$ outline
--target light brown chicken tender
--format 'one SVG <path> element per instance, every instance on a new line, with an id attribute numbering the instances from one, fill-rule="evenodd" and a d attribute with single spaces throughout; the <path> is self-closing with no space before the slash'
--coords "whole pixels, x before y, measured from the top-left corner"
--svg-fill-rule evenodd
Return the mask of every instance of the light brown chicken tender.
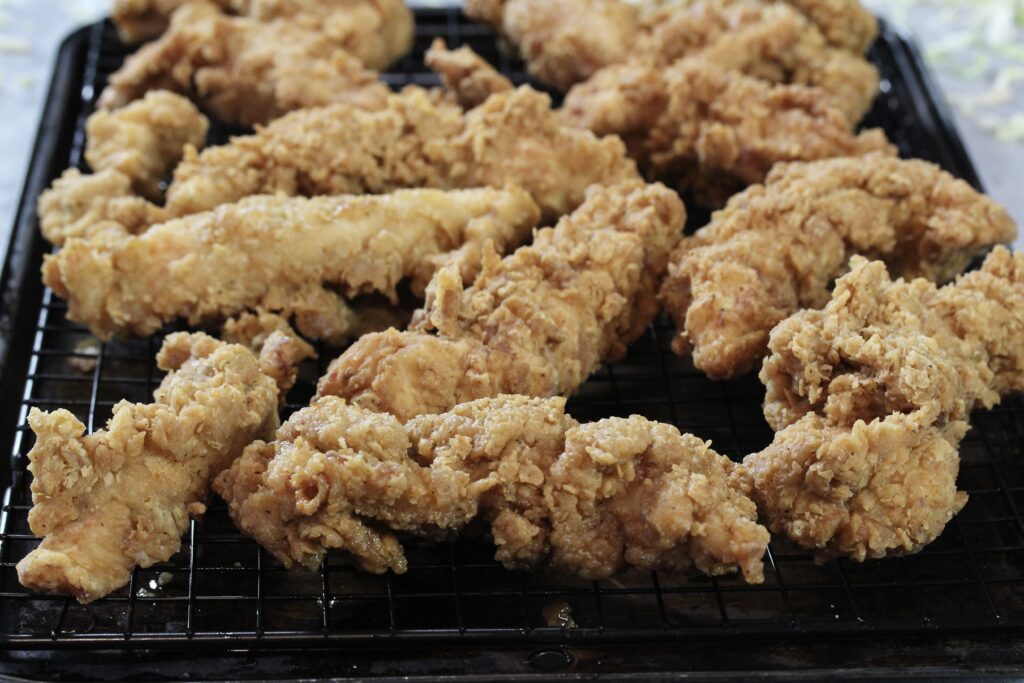
<path id="1" fill-rule="evenodd" d="M 806 161 L 879 152 L 895 154 L 895 149 L 878 128 L 853 135 L 848 121 L 816 89 L 789 85 L 773 85 L 737 72 L 728 71 L 702 58 L 687 58 L 661 70 L 635 65 L 609 67 L 568 93 L 561 114 L 566 124 L 589 129 L 600 135 L 619 134 L 643 171 L 677 183 L 703 205 L 720 206 L 726 198 L 746 185 L 763 181 L 773 164 L 786 161 Z"/>
<path id="2" fill-rule="evenodd" d="M 829 299 L 831 282 L 846 269 L 850 256 L 857 253 L 886 262 L 895 274 L 907 277 L 924 277 L 941 283 L 952 279 L 987 248 L 1014 240 L 1017 228 L 1004 207 L 934 165 L 923 161 L 876 156 L 861 159 L 843 158 L 806 163 L 781 164 L 773 168 L 763 185 L 755 185 L 730 199 L 726 207 L 713 215 L 710 223 L 692 236 L 684 238 L 674 254 L 660 295 L 679 329 L 672 348 L 681 355 L 692 351 L 695 365 L 714 379 L 743 375 L 758 365 L 767 350 L 768 336 L 775 325 L 801 308 L 821 308 Z"/>
<path id="3" fill-rule="evenodd" d="M 213 0 L 222 11 L 264 22 L 283 19 L 309 30 L 316 30 L 337 45 L 350 52 L 369 68 L 378 70 L 386 68 L 410 49 L 413 38 L 413 15 L 404 0 Z M 116 0 L 111 16 L 123 41 L 130 43 L 156 38 L 168 28 L 171 15 L 187 0 Z"/>
<path id="4" fill-rule="evenodd" d="M 481 274 L 468 288 L 453 268 L 441 268 L 428 288 L 426 307 L 415 315 L 410 331 L 364 335 L 332 364 L 318 386 L 319 395 L 337 395 L 363 407 L 408 419 L 418 414 L 442 412 L 459 403 L 503 393 L 546 396 L 571 393 L 603 363 L 617 359 L 650 323 L 657 311 L 655 292 L 686 217 L 678 195 L 663 186 L 632 183 L 609 187 L 592 186 L 583 205 L 552 228 L 537 231 L 533 243 L 500 260 L 495 255 L 485 261 Z"/>
<path id="5" fill-rule="evenodd" d="M 315 570 L 329 547 L 347 550 L 365 571 L 403 573 L 408 565 L 398 540 L 381 526 L 433 538 L 452 536 L 478 515 L 488 521 L 497 547 L 496 558 L 508 568 L 536 568 L 546 565 L 590 579 L 604 579 L 627 567 L 684 571 L 693 568 L 713 576 L 741 570 L 747 582 L 761 583 L 768 532 L 757 524 L 754 505 L 728 484 L 733 464 L 696 437 L 680 434 L 676 428 L 634 416 L 580 425 L 564 414 L 564 399 L 503 396 L 461 404 L 445 414 L 421 416 L 403 424 L 391 415 L 369 412 L 335 397 L 322 397 L 284 423 L 273 443 L 255 442 L 233 466 L 219 477 L 214 487 L 228 503 L 233 521 L 289 567 L 298 564 Z"/>
<path id="6" fill-rule="evenodd" d="M 764 414 L 778 432 L 771 447 L 747 457 L 734 475 L 755 500 L 768 525 L 824 558 L 842 554 L 858 560 L 916 551 L 936 538 L 967 497 L 956 489 L 959 443 L 965 433 L 971 409 L 996 405 L 1004 394 L 1024 390 L 1024 255 L 997 246 L 979 269 L 940 289 L 924 279 L 891 281 L 883 264 L 853 257 L 850 273 L 839 279 L 831 302 L 822 310 L 805 310 L 780 323 L 773 331 L 761 378 L 768 389 Z"/>
<path id="7" fill-rule="evenodd" d="M 454 97 L 456 102 L 465 109 L 471 109 L 483 103 L 492 95 L 513 90 L 514 86 L 511 81 L 495 69 L 466 45 L 452 51 L 448 49 L 443 39 L 437 37 L 425 54 L 424 61 L 429 68 L 440 76 L 445 90 Z"/>
<path id="8" fill-rule="evenodd" d="M 632 4 L 615 0 L 470 0 L 465 8 L 471 17 L 490 23 L 520 49 L 531 73 L 541 80 L 564 91 L 593 77 L 606 67 L 636 62 L 660 70 L 681 58 L 701 56 L 721 67 L 774 82 L 815 86 L 854 124 L 865 114 L 878 90 L 878 71 L 860 55 L 832 46 L 809 19 L 789 5 L 758 0 L 703 0 Z"/>
<path id="9" fill-rule="evenodd" d="M 170 92 L 157 90 L 147 93 L 144 98 L 114 112 L 99 110 L 93 113 L 86 122 L 86 143 L 85 158 L 95 173 L 113 168 L 131 179 L 133 191 L 155 202 L 162 199 L 160 183 L 181 160 L 186 144 L 200 149 L 205 143 L 209 122 L 189 100 Z"/>
<path id="10" fill-rule="evenodd" d="M 446 192 L 439 190 L 406 190 L 383 196 L 343 196 L 307 198 L 259 196 L 154 226 L 137 237 L 112 232 L 89 240 L 69 240 L 57 254 L 47 255 L 43 269 L 44 282 L 69 303 L 68 318 L 85 323 L 96 336 L 106 340 L 116 334 L 149 335 L 176 318 L 187 318 L 192 325 L 228 318 L 248 310 L 278 312 L 287 317 L 294 315 L 301 333 L 338 344 L 348 339 L 355 317 L 341 297 L 376 291 L 397 299 L 395 288 L 401 280 L 410 279 L 413 291 L 421 294 L 437 267 L 451 262 L 459 277 L 472 278 L 478 273 L 484 248 L 504 250 L 525 240 L 539 218 L 539 210 L 525 191 L 512 187 L 505 190 L 486 188 Z"/>
<path id="11" fill-rule="evenodd" d="M 175 170 L 175 179 L 168 191 L 167 210 L 178 216 L 203 211 L 253 194 L 276 193 L 295 195 L 380 193 L 407 187 L 430 187 L 448 189 L 518 184 L 530 193 L 548 219 L 568 213 L 583 201 L 585 188 L 594 183 L 608 184 L 639 177 L 634 163 L 627 158 L 621 141 L 615 138 L 597 139 L 593 134 L 561 126 L 548 96 L 526 87 L 494 95 L 468 113 L 422 89 L 410 88 L 388 98 L 386 107 L 374 112 L 344 104 L 293 112 L 251 135 L 234 138 L 229 145 L 209 148 L 188 158 Z"/>
<path id="12" fill-rule="evenodd" d="M 369 108 L 382 107 L 390 90 L 360 60 L 319 33 L 285 20 L 263 22 L 243 17 L 226 16 L 213 4 L 205 0 L 193 0 L 177 10 L 167 33 L 129 57 L 122 68 L 113 74 L 99 101 L 100 108 L 117 109 L 155 89 L 166 89 L 191 95 L 220 119 L 247 125 L 266 123 L 292 110 L 342 101 Z"/>
<path id="13" fill-rule="evenodd" d="M 277 426 L 278 389 L 273 379 L 262 373 L 257 357 L 242 346 L 225 344 L 202 334 L 175 334 L 168 337 L 157 359 L 160 368 L 171 371 L 154 394 L 154 404 L 118 403 L 106 429 L 84 436 L 85 426 L 66 410 L 45 413 L 33 408 L 28 422 L 38 438 L 29 455 L 34 508 L 28 513 L 31 530 L 45 540 L 16 565 L 21 584 L 33 590 L 68 593 L 87 604 L 128 583 L 134 566 L 147 567 L 170 558 L 176 552 L 191 517 L 203 515 L 210 482 L 254 439 L 271 437 Z"/>

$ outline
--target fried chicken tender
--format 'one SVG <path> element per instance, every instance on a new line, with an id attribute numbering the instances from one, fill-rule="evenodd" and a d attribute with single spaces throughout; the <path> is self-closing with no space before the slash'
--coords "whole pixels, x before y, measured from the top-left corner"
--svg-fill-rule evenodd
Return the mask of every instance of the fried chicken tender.
<path id="1" fill-rule="evenodd" d="M 410 88 L 389 97 L 385 108 L 373 112 L 343 103 L 294 112 L 249 136 L 236 137 L 228 145 L 208 148 L 198 155 L 191 155 L 175 170 L 175 179 L 168 191 L 167 210 L 179 216 L 202 211 L 254 194 L 275 193 L 294 195 L 381 193 L 404 187 L 430 187 L 448 189 L 518 184 L 531 194 L 547 218 L 556 218 L 576 208 L 583 200 L 585 188 L 594 183 L 608 184 L 639 177 L 634 163 L 626 157 L 622 142 L 615 138 L 597 139 L 593 134 L 561 126 L 548 96 L 526 87 L 494 95 L 468 113 L 422 89 Z"/>
<path id="2" fill-rule="evenodd" d="M 257 314 L 246 313 L 226 321 L 222 328 L 222 337 L 223 341 L 244 346 L 259 356 L 261 371 L 275 380 L 279 390 L 279 403 L 283 405 L 288 393 L 295 383 L 297 377 L 299 364 L 304 360 L 318 357 L 314 348 L 297 334 L 287 320 L 280 316 L 266 312 Z"/>
<path id="3" fill-rule="evenodd" d="M 149 335 L 176 318 L 186 318 L 193 325 L 253 310 L 293 315 L 302 334 L 339 344 L 347 339 L 355 317 L 341 297 L 379 291 L 397 301 L 395 286 L 408 277 L 414 292 L 421 293 L 437 267 L 452 260 L 459 277 L 473 278 L 479 270 L 485 242 L 500 250 L 523 242 L 539 219 L 539 210 L 525 191 L 512 187 L 505 190 L 486 188 L 446 192 L 439 190 L 406 190 L 383 196 L 341 196 L 305 198 L 258 196 L 155 226 L 137 237 L 113 232 L 87 240 L 69 240 L 60 252 L 45 257 L 43 281 L 69 303 L 68 318 L 85 323 L 98 338 L 108 339 L 117 334 Z"/>
<path id="4" fill-rule="evenodd" d="M 789 4 L 797 8 L 813 21 L 832 44 L 858 54 L 864 54 L 876 38 L 878 31 L 877 19 L 857 0 L 784 0 Z"/>
<path id="5" fill-rule="evenodd" d="M 409 50 L 413 39 L 413 15 L 403 0 L 213 0 L 222 11 L 262 22 L 285 20 L 306 29 L 318 31 L 336 45 L 351 53 L 370 69 L 385 69 Z M 172 13 L 189 0 L 116 0 L 112 16 L 122 40 L 129 43 L 156 38 L 168 28 Z"/>
<path id="6" fill-rule="evenodd" d="M 210 123 L 189 100 L 168 91 L 151 91 L 142 99 L 114 112 L 97 110 L 86 121 L 86 143 L 85 158 L 95 172 L 113 168 L 131 179 L 133 191 L 155 202 L 162 198 L 160 183 L 181 160 L 186 146 L 203 147 Z"/>
<path id="7" fill-rule="evenodd" d="M 71 238 L 90 239 L 103 233 L 124 234 L 137 234 L 168 218 L 166 210 L 134 194 L 131 178 L 113 167 L 93 174 L 82 174 L 76 169 L 68 169 L 38 199 L 38 210 L 41 233 L 51 243 L 60 247 Z"/>
<path id="8" fill-rule="evenodd" d="M 154 403 L 146 405 L 121 402 L 116 406 L 106 429 L 85 436 L 85 426 L 65 409 L 47 413 L 32 408 L 28 421 L 38 440 L 29 455 L 34 508 L 28 513 L 31 530 L 45 540 L 16 565 L 20 583 L 33 590 L 69 593 L 85 604 L 104 596 L 127 583 L 135 566 L 147 567 L 170 558 L 177 550 L 190 518 L 203 514 L 210 482 L 255 439 L 272 437 L 277 426 L 278 389 L 273 379 L 262 373 L 256 356 L 242 346 L 225 344 L 202 334 L 175 334 L 168 337 L 156 360 L 160 368 L 171 371 L 154 394 Z"/>
<path id="9" fill-rule="evenodd" d="M 604 362 L 616 360 L 645 329 L 657 312 L 656 290 L 685 221 L 685 210 L 677 195 L 666 187 L 635 182 L 611 187 L 592 186 L 583 205 L 552 228 L 537 231 L 533 243 L 500 260 L 494 254 L 485 259 L 482 272 L 468 288 L 454 267 L 441 268 L 428 288 L 425 308 L 415 314 L 410 330 L 364 335 L 332 364 L 318 386 L 319 396 L 336 395 L 371 410 L 391 413 L 404 420 L 420 414 L 442 412 L 461 402 L 506 393 L 546 396 L 571 393 Z"/>
<path id="10" fill-rule="evenodd" d="M 213 4 L 205 0 L 193 0 L 176 10 L 168 33 L 129 57 L 122 68 L 113 74 L 99 101 L 100 108 L 113 109 L 121 107 L 155 89 L 165 89 L 192 95 L 220 119 L 250 125 L 266 123 L 290 111 L 342 101 L 369 108 L 382 107 L 390 90 L 360 60 L 319 33 L 289 21 L 263 22 L 243 17 L 226 16 Z"/>
<path id="11" fill-rule="evenodd" d="M 916 551 L 935 539 L 966 500 L 966 494 L 955 489 L 959 462 L 957 447 L 968 428 L 966 421 L 972 408 L 994 406 L 1004 394 L 1024 390 L 1024 255 L 997 246 L 979 269 L 940 289 L 925 279 L 891 281 L 883 263 L 853 257 L 850 273 L 839 279 L 831 302 L 822 310 L 805 310 L 780 323 L 771 334 L 770 354 L 760 374 L 768 390 L 764 414 L 778 434 L 766 450 L 748 456 L 733 476 L 756 502 L 769 527 L 825 558 L 841 555 L 860 560 Z"/>
<path id="12" fill-rule="evenodd" d="M 469 0 L 467 13 L 492 25 L 520 47 L 531 72 L 541 80 L 564 91 L 599 74 L 606 67 L 631 63 L 660 71 L 678 59 L 700 55 L 721 68 L 740 72 L 776 83 L 816 86 L 854 124 L 863 117 L 878 90 L 878 71 L 861 56 L 829 45 L 825 38 L 801 12 L 788 5 L 757 0 L 700 0 L 633 5 L 617 0 L 575 0 L 553 3 L 542 0 Z M 602 82 L 610 82 L 615 76 L 604 76 Z"/>
<path id="13" fill-rule="evenodd" d="M 875 151 L 894 155 L 896 151 L 878 128 L 852 135 L 849 122 L 814 89 L 791 85 L 775 85 L 719 67 L 705 59 L 688 57 L 660 70 L 636 65 L 611 66 L 569 92 L 561 112 L 564 123 L 588 129 L 599 135 L 619 134 L 642 169 L 655 176 L 676 182 L 702 204 L 718 206 L 739 188 L 762 181 L 775 163 L 787 161 L 807 161 L 846 156 L 861 156 Z"/>
<path id="14" fill-rule="evenodd" d="M 458 405 L 446 414 L 416 417 L 404 424 L 391 415 L 369 412 L 334 396 L 321 398 L 286 421 L 272 443 L 255 442 L 214 484 L 236 524 L 274 554 L 286 566 L 318 567 L 329 547 L 347 550 L 365 571 L 405 573 L 408 564 L 398 540 L 386 528 L 433 538 L 454 535 L 479 515 L 490 524 L 498 561 L 510 568 L 538 568 L 546 565 L 590 579 L 604 579 L 628 566 L 676 571 L 695 569 L 711 576 L 741 571 L 749 583 L 763 582 L 763 558 L 769 533 L 757 523 L 755 505 L 728 484 L 732 463 L 695 436 L 680 434 L 676 428 L 634 416 L 580 425 L 564 413 L 565 399 L 501 396 Z"/>
<path id="15" fill-rule="evenodd" d="M 767 352 L 768 336 L 774 326 L 801 308 L 820 308 L 828 302 L 832 281 L 845 270 L 852 254 L 860 254 L 886 262 L 895 274 L 907 277 L 923 277 L 942 283 L 952 279 L 974 259 L 994 244 L 1013 242 L 1017 228 L 1004 207 L 934 165 L 923 161 L 879 156 L 776 165 L 762 185 L 755 185 L 730 199 L 725 208 L 713 214 L 711 222 L 692 236 L 684 238 L 674 254 L 660 295 L 679 329 L 672 348 L 679 354 L 693 353 L 694 364 L 714 379 L 729 378 L 751 371 Z"/>

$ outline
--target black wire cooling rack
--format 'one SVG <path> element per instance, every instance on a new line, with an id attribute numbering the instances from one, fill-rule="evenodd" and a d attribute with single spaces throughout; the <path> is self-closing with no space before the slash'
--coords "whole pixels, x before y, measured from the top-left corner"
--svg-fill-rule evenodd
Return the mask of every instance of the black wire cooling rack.
<path id="1" fill-rule="evenodd" d="M 408 574 L 376 576 L 358 572 L 342 554 L 331 554 L 319 573 L 289 572 L 233 528 L 219 500 L 201 520 L 193 521 L 180 551 L 167 563 L 135 571 L 128 587 L 87 607 L 63 596 L 30 594 L 18 584 L 14 565 L 37 544 L 26 523 L 30 502 L 26 455 L 33 441 L 24 421 L 30 407 L 70 409 L 92 429 L 101 428 L 118 400 L 147 402 L 161 377 L 152 362 L 162 337 L 91 347 L 86 329 L 65 319 L 65 304 L 37 283 L 42 249 L 32 206 L 36 195 L 65 165 L 82 166 L 83 124 L 108 74 L 120 65 L 126 52 L 106 22 L 72 37 L 62 50 L 23 210 L 4 277 L 2 434 L 13 448 L 0 521 L 0 641 L 7 658 L 32 650 L 90 649 L 123 654 L 136 650 L 187 652 L 263 651 L 278 648 L 389 648 L 390 653 L 414 651 L 420 663 L 449 650 L 482 652 L 541 647 L 523 660 L 536 667 L 607 671 L 611 665 L 584 653 L 629 642 L 653 649 L 650 661 L 663 660 L 681 643 L 704 642 L 710 652 L 739 643 L 810 643 L 833 638 L 847 645 L 929 637 L 989 638 L 1019 635 L 1024 623 L 1024 402 L 1014 399 L 973 417 L 974 427 L 963 444 L 960 484 L 971 500 L 937 541 L 915 556 L 859 564 L 843 561 L 817 566 L 809 555 L 776 539 L 770 548 L 764 585 L 750 587 L 737 578 L 697 578 L 638 570 L 604 582 L 504 570 L 492 560 L 493 549 L 484 539 L 438 544 L 410 541 Z M 570 412 L 581 421 L 638 413 L 712 440 L 717 449 L 735 458 L 766 446 L 772 435 L 759 410 L 763 389 L 753 376 L 733 382 L 711 382 L 669 351 L 670 329 L 658 322 L 634 345 L 626 359 L 600 371 L 570 401 Z M 866 124 L 882 126 L 905 154 L 933 160 L 976 185 L 978 180 L 912 47 L 887 27 L 870 54 L 884 76 L 880 96 Z M 415 51 L 385 78 L 393 85 L 436 83 L 419 58 L 435 36 L 444 36 L 452 47 L 467 43 L 519 83 L 528 80 L 521 66 L 496 49 L 491 31 L 465 22 L 455 10 L 419 11 Z M 309 401 L 314 383 L 336 351 L 321 349 L 320 362 L 304 366 L 289 411 Z M 458 672 L 512 671 L 515 666 L 493 659 Z M 1011 639 L 996 662 L 1018 661 L 1019 642 Z M 834 652 L 819 665 L 837 666 L 841 658 Z M 214 142 L 233 131 L 215 126 Z M 571 616 L 571 625 L 551 616 L 557 612 Z M 732 658 L 754 646 L 740 644 Z M 293 661 L 289 673 L 306 671 Z"/>

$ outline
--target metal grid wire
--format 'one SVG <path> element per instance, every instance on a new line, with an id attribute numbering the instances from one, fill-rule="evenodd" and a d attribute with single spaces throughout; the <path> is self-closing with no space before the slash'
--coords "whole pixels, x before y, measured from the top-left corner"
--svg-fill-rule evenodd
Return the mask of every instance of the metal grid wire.
<path id="1" fill-rule="evenodd" d="M 379 576 L 358 572 L 342 554 L 331 554 L 319 572 L 289 572 L 233 528 L 219 500 L 201 520 L 193 521 L 178 553 L 168 562 L 134 573 L 128 587 L 86 608 L 65 597 L 28 594 L 17 582 L 15 563 L 38 544 L 26 524 L 30 503 L 26 454 L 33 440 L 24 423 L 29 407 L 70 409 L 92 430 L 103 426 L 117 400 L 147 402 L 161 377 L 152 360 L 163 338 L 104 344 L 95 356 L 81 350 L 88 331 L 65 319 L 66 305 L 47 291 L 42 298 L 13 452 L 13 482 L 5 495 L 0 521 L 0 643 L 22 648 L 173 646 L 181 643 L 254 646 L 327 641 L 430 643 L 438 640 L 506 642 L 597 642 L 748 635 L 793 638 L 830 634 L 928 633 L 1011 629 L 1024 626 L 1024 465 L 1024 402 L 1016 399 L 974 417 L 974 427 L 962 447 L 960 487 L 970 493 L 970 501 L 937 541 L 916 556 L 859 564 L 843 561 L 817 566 L 809 555 L 779 540 L 771 544 L 764 585 L 750 587 L 735 577 L 709 578 L 634 571 L 610 581 L 596 582 L 558 576 L 506 571 L 492 560 L 493 548 L 481 539 L 442 544 L 408 541 L 409 573 Z M 734 382 L 710 382 L 667 349 L 671 330 L 661 321 L 630 349 L 629 357 L 593 376 L 570 402 L 569 412 L 582 421 L 635 413 L 671 423 L 714 442 L 715 448 L 735 458 L 766 446 L 772 435 L 759 410 L 763 389 L 753 376 Z M 415 50 L 387 78 L 393 85 L 434 83 L 418 58 L 435 35 L 445 36 L 451 46 L 469 44 L 519 82 L 527 80 L 521 67 L 496 50 L 490 30 L 464 23 L 456 11 L 420 11 Z M 916 120 L 886 47 L 891 35 L 873 52 L 885 79 L 883 93 L 868 122 L 882 125 L 906 153 L 933 158 L 941 152 Z M 108 25 L 98 25 L 91 43 L 83 97 L 90 103 L 125 54 Z M 306 403 L 334 351 L 321 349 L 320 362 L 304 365 L 288 411 Z M 544 608 L 561 603 L 569 607 L 576 627 L 565 629 L 545 621 Z M 77 121 L 78 133 L 70 164 L 81 165 L 82 121 Z M 216 129 L 215 141 L 230 131 Z"/>

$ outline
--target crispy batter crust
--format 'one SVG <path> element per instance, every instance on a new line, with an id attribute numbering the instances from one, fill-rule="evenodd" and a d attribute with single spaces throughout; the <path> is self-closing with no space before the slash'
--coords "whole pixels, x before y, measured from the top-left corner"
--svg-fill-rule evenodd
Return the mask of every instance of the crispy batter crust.
<path id="1" fill-rule="evenodd" d="M 448 413 L 417 417 L 404 425 L 391 415 L 369 412 L 335 397 L 324 397 L 294 415 L 279 431 L 274 443 L 255 443 L 215 484 L 237 525 L 255 538 L 287 566 L 318 567 L 328 547 L 347 550 L 364 570 L 405 572 L 407 563 L 398 540 L 384 527 L 434 538 L 456 533 L 478 515 L 490 523 L 499 561 L 511 568 L 535 568 L 544 564 L 591 579 L 606 578 L 629 565 L 645 569 L 698 570 L 712 576 L 741 570 L 749 583 L 763 581 L 762 557 L 769 541 L 767 531 L 757 524 L 754 505 L 729 485 L 730 460 L 713 452 L 705 441 L 635 415 L 580 425 L 564 414 L 564 400 L 502 396 L 459 405 Z"/>
<path id="2" fill-rule="evenodd" d="M 763 185 L 755 185 L 730 199 L 726 207 L 713 215 L 711 223 L 683 241 L 673 255 L 661 296 L 679 330 L 672 347 L 678 354 L 693 353 L 695 365 L 715 379 L 742 375 L 758 365 L 767 350 L 768 336 L 775 325 L 801 308 L 821 308 L 828 300 L 832 281 L 846 269 L 851 255 L 857 253 L 885 261 L 895 274 L 907 277 L 924 277 L 941 283 L 952 279 L 988 247 L 1014 240 L 1016 228 L 1006 209 L 931 163 L 878 156 L 861 159 L 839 159 L 776 166 Z"/>

